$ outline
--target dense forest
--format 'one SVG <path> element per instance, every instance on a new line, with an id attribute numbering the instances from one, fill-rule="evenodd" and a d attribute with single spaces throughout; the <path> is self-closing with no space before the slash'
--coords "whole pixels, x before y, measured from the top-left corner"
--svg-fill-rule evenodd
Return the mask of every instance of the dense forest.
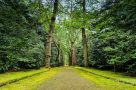
<path id="1" fill-rule="evenodd" d="M 107 70 L 111 70 L 115 72 L 124 72 L 132 75 L 136 75 L 136 12 L 136 0 L 0 0 L 0 72 L 15 71 L 25 69 L 37 69 L 41 67 L 53 67 L 65 65 L 75 66 L 92 67 Z"/>

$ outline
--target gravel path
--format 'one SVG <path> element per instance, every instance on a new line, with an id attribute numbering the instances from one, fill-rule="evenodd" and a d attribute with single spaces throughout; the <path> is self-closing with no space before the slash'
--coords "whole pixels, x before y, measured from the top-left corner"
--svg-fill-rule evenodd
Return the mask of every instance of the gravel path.
<path id="1" fill-rule="evenodd" d="M 62 71 L 57 74 L 52 78 L 47 81 L 46 81 L 42 84 L 41 85 L 37 90 L 101 90 L 101 89 L 97 87 L 93 84 L 90 83 L 90 82 L 83 78 L 79 75 L 78 74 L 77 72 L 70 68 L 63 68 Z"/>

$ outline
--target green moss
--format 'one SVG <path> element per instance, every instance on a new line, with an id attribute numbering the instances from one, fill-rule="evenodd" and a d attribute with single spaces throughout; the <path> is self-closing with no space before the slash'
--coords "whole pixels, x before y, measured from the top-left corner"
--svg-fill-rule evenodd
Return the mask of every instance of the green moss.
<path id="1" fill-rule="evenodd" d="M 48 69 L 42 68 L 38 70 L 31 70 L 25 71 L 13 72 L 9 72 L 1 74 L 0 75 L 0 83 L 2 83 L 12 80 L 16 79 L 27 76 L 40 72 L 45 71 L 49 70 Z"/>
<path id="2" fill-rule="evenodd" d="M 24 79 L 14 83 L 1 87 L 0 90 L 35 90 L 41 83 L 46 81 L 48 79 L 55 75 L 60 69 L 58 68 L 54 68 L 50 70 L 50 71 L 42 73 L 38 75 L 28 78 Z"/>
<path id="3" fill-rule="evenodd" d="M 124 81 L 134 83 L 132 84 L 136 84 L 136 77 L 127 76 L 122 73 L 119 73 L 115 72 L 117 73 L 110 71 L 106 71 L 95 69 L 90 68 L 76 67 L 77 68 L 85 70 L 91 72 L 104 76 L 110 77 L 113 78 Z"/>
<path id="4" fill-rule="evenodd" d="M 53 76 L 58 72 L 59 72 L 61 68 L 52 68 L 52 69 L 46 72 L 41 73 L 41 74 L 30 77 L 19 81 L 11 84 L 5 85 L 7 86 L 0 87 L 0 90 L 36 90 L 42 83 L 46 81 Z M 81 76 L 88 80 L 95 85 L 101 88 L 101 90 L 136 90 L 136 86 L 134 86 L 122 83 L 108 79 L 92 74 L 88 72 L 77 69 L 77 68 L 81 68 L 82 67 L 78 67 L 74 68 Z M 135 77 L 133 77 L 125 76 L 119 73 L 115 73 L 108 71 L 103 71 L 95 69 L 90 69 L 82 68 L 82 69 L 90 71 L 94 73 L 97 73 L 98 74 L 112 77 L 123 80 L 133 81 L 134 84 L 136 81 Z M 26 75 L 30 74 L 31 71 L 31 74 L 35 72 L 37 72 L 46 70 L 48 70 L 43 68 L 39 70 L 35 70 L 24 72 L 17 72 L 9 73 L 1 74 L 1 76 L 3 75 L 4 77 L 3 78 L 6 79 L 5 81 L 11 79 L 10 75 L 11 76 L 14 77 L 15 79 L 17 74 L 19 78 L 19 75 Z M 0 79 L 4 81 L 2 78 L 1 77 Z M 72 68 L 74 67 L 70 67 L 68 68 Z M 7 79 L 6 78 L 7 75 Z"/>
<path id="5" fill-rule="evenodd" d="M 108 79 L 95 75 L 88 72 L 82 71 L 83 70 L 78 70 L 78 73 L 82 76 L 87 79 L 92 83 L 93 83 L 98 86 L 104 89 L 105 90 L 105 89 L 108 90 L 136 90 L 136 86 L 134 86 L 122 83 Z M 116 74 L 108 71 L 103 71 L 92 69 L 89 70 L 93 71 L 95 73 L 97 73 L 103 75 L 110 75 L 110 77 L 115 77 L 116 75 L 116 78 L 124 79 L 122 78 L 126 77 L 128 76 L 124 76 L 120 74 Z M 132 77 L 128 77 L 133 80 L 134 79 L 136 83 L 136 79 Z M 129 79 L 125 79 L 123 80 L 128 80 L 131 81 Z M 84 68 L 84 69 L 88 70 L 89 69 Z"/>

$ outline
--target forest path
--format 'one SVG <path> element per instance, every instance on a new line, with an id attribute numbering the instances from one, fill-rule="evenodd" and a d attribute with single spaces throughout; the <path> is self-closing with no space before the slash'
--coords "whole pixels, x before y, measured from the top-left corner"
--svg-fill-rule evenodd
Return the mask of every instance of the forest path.
<path id="1" fill-rule="evenodd" d="M 46 81 L 43 83 L 41 85 L 38 89 L 39 90 L 103 90 L 97 87 L 92 83 L 91 83 L 87 80 L 82 77 L 74 70 L 71 68 L 65 67 L 61 69 L 63 70 L 62 71 L 58 73 L 53 77 L 47 81 Z"/>

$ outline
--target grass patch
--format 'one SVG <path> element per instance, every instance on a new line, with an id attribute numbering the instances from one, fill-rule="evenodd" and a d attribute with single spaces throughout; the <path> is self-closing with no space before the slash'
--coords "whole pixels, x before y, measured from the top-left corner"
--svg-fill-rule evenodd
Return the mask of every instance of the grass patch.
<path id="1" fill-rule="evenodd" d="M 85 70 L 88 70 L 94 73 L 96 73 L 100 75 L 101 74 L 102 75 L 106 75 L 113 78 L 113 77 L 119 79 L 128 80 L 126 81 L 132 81 L 134 84 L 136 81 L 136 79 L 132 77 L 127 76 L 123 76 L 122 74 L 117 73 L 117 74 L 113 72 L 107 71 L 103 71 L 95 69 L 88 69 L 80 67 L 76 67 L 76 68 L 81 76 L 82 76 L 87 79 L 92 83 L 96 84 L 96 85 L 101 87 L 105 90 L 105 89 L 108 90 L 136 90 L 136 86 L 134 86 L 127 84 L 122 83 L 108 79 L 105 78 L 100 76 L 95 75 L 85 71 L 79 70 L 79 68 L 81 68 Z M 130 77 L 130 80 L 129 79 Z"/>
<path id="2" fill-rule="evenodd" d="M 13 72 L 9 72 L 1 74 L 0 75 L 0 83 L 4 83 L 15 80 L 21 78 L 28 76 L 30 76 L 36 73 L 40 73 L 41 72 L 46 71 L 49 69 L 42 68 L 38 70 L 29 70 L 25 71 Z"/>
<path id="3" fill-rule="evenodd" d="M 117 73 L 110 71 L 104 71 L 96 69 L 89 68 L 77 67 L 75 67 L 86 71 L 87 71 L 98 74 L 104 76 L 110 77 L 111 78 L 115 78 L 115 79 L 124 81 L 134 83 L 132 84 L 136 84 L 136 77 L 127 76 L 122 73 L 119 73 L 115 72 Z"/>
<path id="4" fill-rule="evenodd" d="M 48 71 L 49 72 L 44 72 L 38 75 L 36 75 L 32 77 L 24 79 L 14 83 L 6 85 L 7 86 L 0 87 L 0 90 L 36 90 L 36 89 L 41 83 L 46 82 L 44 81 L 50 78 L 56 74 L 60 69 L 61 68 L 54 68 Z"/>

